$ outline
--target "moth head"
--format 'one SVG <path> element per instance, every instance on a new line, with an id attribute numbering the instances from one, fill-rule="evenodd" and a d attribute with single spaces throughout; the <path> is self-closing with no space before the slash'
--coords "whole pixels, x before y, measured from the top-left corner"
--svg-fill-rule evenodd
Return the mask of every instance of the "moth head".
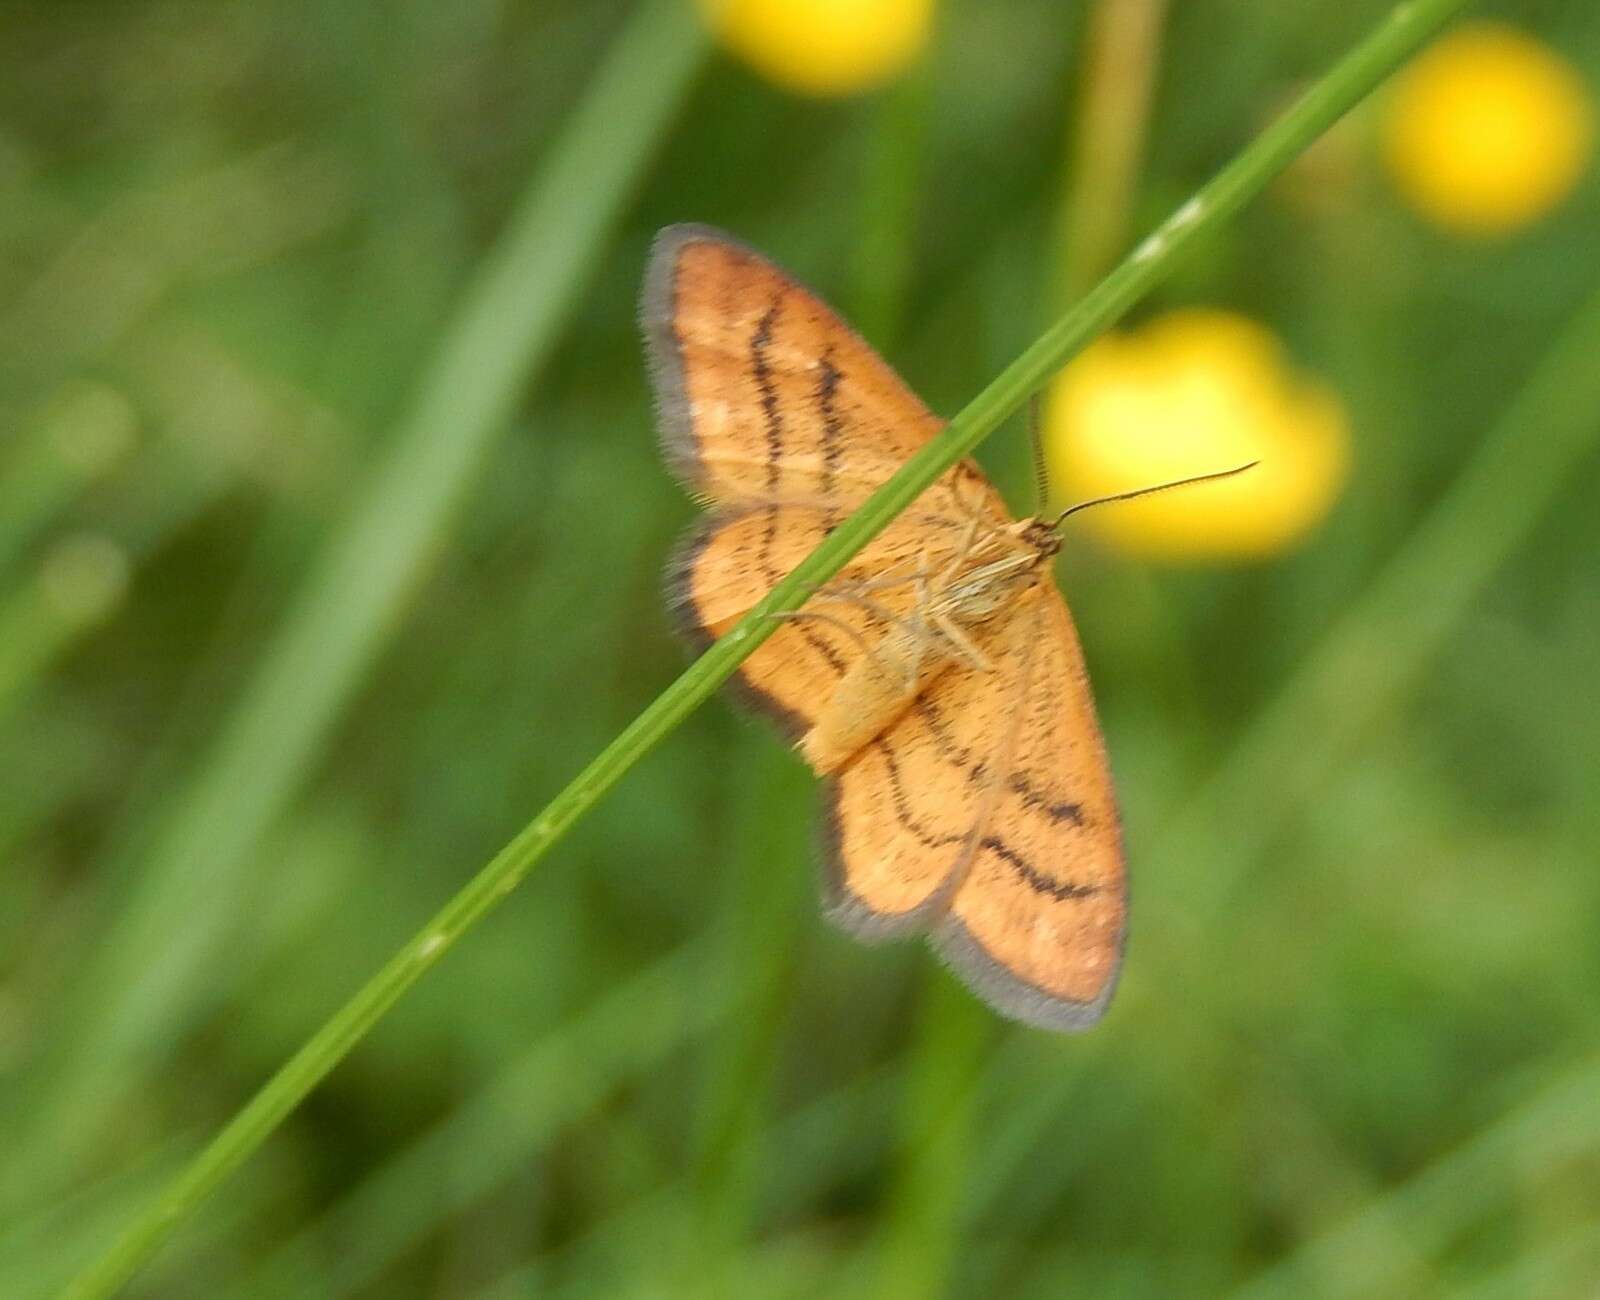
<path id="1" fill-rule="evenodd" d="M 1053 522 L 1039 517 L 1035 517 L 1020 522 L 1013 530 L 1020 540 L 1036 552 L 1036 563 L 1042 563 L 1052 558 L 1061 550 L 1062 536 Z"/>

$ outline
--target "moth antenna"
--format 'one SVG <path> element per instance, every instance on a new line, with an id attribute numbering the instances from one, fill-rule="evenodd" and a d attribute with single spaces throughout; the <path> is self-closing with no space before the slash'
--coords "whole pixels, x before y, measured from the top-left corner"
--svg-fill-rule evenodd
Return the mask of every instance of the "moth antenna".
<path id="1" fill-rule="evenodd" d="M 1260 464 L 1258 459 L 1227 470 L 1203 474 L 1092 499 L 1073 505 L 1060 513 L 1051 526 L 1057 529 L 1071 515 L 1094 506 L 1130 500 L 1181 487 L 1229 478 L 1247 471 Z"/>
<path id="2" fill-rule="evenodd" d="M 1047 506 L 1049 495 L 1048 473 L 1042 439 L 1042 398 L 1038 391 L 1030 397 L 1028 424 L 1033 463 L 1035 486 L 1035 515 L 1041 515 Z"/>

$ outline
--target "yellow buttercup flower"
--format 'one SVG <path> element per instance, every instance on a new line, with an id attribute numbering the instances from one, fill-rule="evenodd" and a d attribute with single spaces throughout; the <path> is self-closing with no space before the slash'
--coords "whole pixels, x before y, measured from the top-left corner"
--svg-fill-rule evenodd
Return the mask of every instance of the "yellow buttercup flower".
<path id="1" fill-rule="evenodd" d="M 1296 543 L 1328 513 L 1345 479 L 1350 434 L 1341 404 L 1329 389 L 1289 370 L 1280 343 L 1266 328 L 1240 315 L 1216 310 L 1189 309 L 1170 313 L 1131 333 L 1105 335 L 1064 370 L 1049 392 L 1044 435 L 1053 489 L 1065 504 L 1260 461 L 1240 476 L 1083 512 L 1082 525 L 1123 550 L 1154 560 L 1196 562 L 1264 558 Z"/>
<path id="2" fill-rule="evenodd" d="M 813 95 L 842 95 L 862 91 L 887 81 L 906 69 L 924 49 L 930 30 L 934 0 L 700 0 L 702 13 L 720 40 L 769 79 L 791 90 Z"/>
<path id="3" fill-rule="evenodd" d="M 1551 48 L 1507 25 L 1484 22 L 1467 25 L 1429 47 L 1399 78 L 1387 103 L 1383 143 L 1389 170 L 1404 197 L 1423 217 L 1459 233 L 1489 235 L 1515 230 L 1544 214 L 1571 191 L 1589 160 L 1594 130 L 1592 101 L 1576 70 Z"/>

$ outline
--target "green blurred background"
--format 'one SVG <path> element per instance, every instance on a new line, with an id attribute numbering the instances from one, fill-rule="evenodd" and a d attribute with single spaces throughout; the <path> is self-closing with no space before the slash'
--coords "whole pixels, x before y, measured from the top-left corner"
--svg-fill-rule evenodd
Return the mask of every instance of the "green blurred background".
<path id="1" fill-rule="evenodd" d="M 1087 1037 L 1058 1038 L 998 1021 L 912 944 L 863 949 L 825 926 L 815 904 L 811 781 L 771 732 L 715 702 L 646 761 L 389 1018 L 176 1239 L 134 1289 L 145 1296 L 1594 1296 L 1600 1275 L 1600 511 L 1599 183 L 1511 238 L 1462 242 L 1404 211 L 1374 160 L 1371 106 L 1322 154 L 1207 245 L 1147 307 L 1224 305 L 1265 321 L 1344 398 L 1354 428 L 1354 477 L 1330 521 L 1293 555 L 1245 568 L 1166 572 L 1073 539 L 1059 571 L 1082 630 L 1126 814 L 1135 899 L 1126 981 L 1106 1021 Z M 788 96 L 718 52 L 668 0 L 460 1 L 8 4 L 0 21 L 0 1170 L 0 1296 L 40 1295 L 85 1261 L 332 1010 L 680 670 L 657 575 L 694 509 L 658 462 L 633 306 L 652 231 L 678 219 L 722 224 L 791 268 L 855 318 L 937 411 L 954 411 L 1061 309 L 1063 199 L 1085 43 L 1079 4 L 951 0 L 923 67 L 887 91 L 831 102 Z M 1170 7 L 1126 244 L 1164 216 L 1387 8 L 1190 0 Z M 1499 7 L 1600 83 L 1600 12 L 1584 0 Z M 1018 508 L 1028 507 L 1026 441 L 1014 426 L 981 453 Z"/>

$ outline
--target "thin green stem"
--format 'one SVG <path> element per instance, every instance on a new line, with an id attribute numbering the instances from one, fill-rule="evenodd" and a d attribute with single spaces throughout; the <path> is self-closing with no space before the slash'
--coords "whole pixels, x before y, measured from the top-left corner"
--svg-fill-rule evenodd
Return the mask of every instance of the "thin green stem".
<path id="1" fill-rule="evenodd" d="M 37 534 L 49 526 L 81 493 L 118 467 L 134 440 L 137 417 L 126 397 L 105 385 L 81 383 L 66 386 L 12 438 L 0 469 L 0 574 L 8 570 Z"/>
<path id="2" fill-rule="evenodd" d="M 883 1229 L 876 1245 L 878 1268 L 865 1270 L 863 1294 L 907 1300 L 950 1293 L 961 1237 L 958 1227 L 974 1140 L 975 1105 L 983 1060 L 994 1037 L 995 1018 L 948 973 L 929 961 L 919 1037 L 901 1083 L 904 1093 L 899 1109 L 901 1124 L 893 1187 L 885 1205 Z"/>
<path id="3" fill-rule="evenodd" d="M 791 755 L 771 746 L 751 758 L 740 775 L 729 836 L 730 856 L 721 963 L 711 976 L 712 985 L 742 990 L 741 1015 L 727 1017 L 706 1053 L 706 1081 L 695 1107 L 697 1138 L 690 1200 L 694 1226 L 685 1243 L 683 1292 L 710 1300 L 739 1294 L 737 1266 L 765 1183 L 763 1137 L 785 1004 L 793 997 L 792 979 L 800 929 L 792 923 L 809 885 L 806 836 L 795 833 L 794 811 L 803 806 L 810 773 Z"/>
<path id="4" fill-rule="evenodd" d="M 1278 120 L 1139 246 L 1119 267 L 998 376 L 929 443 L 628 726 L 277 1072 L 205 1149 L 163 1190 L 106 1254 L 74 1282 L 65 1294 L 79 1300 L 112 1295 L 231 1171 L 247 1158 L 385 1013 L 474 924 L 517 886 L 547 851 L 645 755 L 715 691 L 779 625 L 773 615 L 795 609 L 933 482 L 1005 420 L 1066 361 L 1169 273 L 1183 253 L 1254 197 L 1304 148 L 1467 4 L 1465 0 L 1406 0 Z"/>
<path id="5" fill-rule="evenodd" d="M 660 1067 L 664 1059 L 718 1031 L 734 1012 L 746 1009 L 749 991 L 721 977 L 707 943 L 689 945 L 614 988 L 526 1049 L 434 1126 L 397 1151 L 307 1227 L 223 1291 L 248 1295 L 300 1295 L 313 1276 L 321 1295 L 343 1296 L 369 1289 L 398 1256 L 441 1229 L 442 1220 L 478 1202 L 528 1164 L 544 1144 L 631 1081 Z M 461 1178 L 442 1180 L 442 1169 L 465 1168 Z"/>
<path id="6" fill-rule="evenodd" d="M 879 349 L 891 350 L 903 327 L 915 244 L 916 217 L 933 74 L 926 62 L 883 95 L 872 130 L 859 239 L 856 251 L 854 289 L 851 315 L 856 328 Z"/>
<path id="7" fill-rule="evenodd" d="M 1112 261 L 1125 238 L 1139 174 L 1159 58 L 1167 0 L 1098 0 L 1089 13 L 1085 44 L 1081 101 L 1074 116 L 1072 154 L 1069 166 L 1069 192 L 1061 210 L 1064 258 L 1061 274 L 1062 299 L 1069 301 L 1089 286 Z"/>

